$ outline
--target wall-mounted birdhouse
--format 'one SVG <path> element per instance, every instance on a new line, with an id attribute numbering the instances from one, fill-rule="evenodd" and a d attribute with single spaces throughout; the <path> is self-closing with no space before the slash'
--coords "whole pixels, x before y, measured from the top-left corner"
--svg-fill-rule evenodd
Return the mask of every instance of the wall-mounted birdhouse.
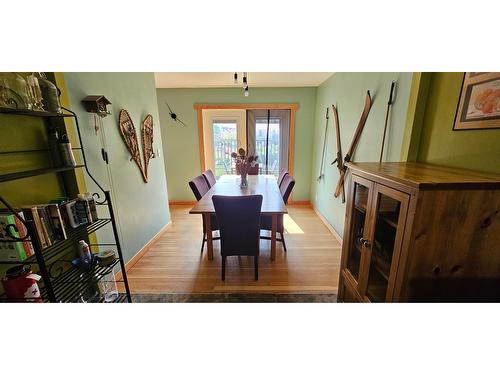
<path id="1" fill-rule="evenodd" d="M 82 100 L 82 102 L 85 107 L 87 112 L 95 113 L 102 117 L 104 117 L 111 113 L 107 110 L 106 106 L 112 103 L 102 95 L 89 95 Z"/>

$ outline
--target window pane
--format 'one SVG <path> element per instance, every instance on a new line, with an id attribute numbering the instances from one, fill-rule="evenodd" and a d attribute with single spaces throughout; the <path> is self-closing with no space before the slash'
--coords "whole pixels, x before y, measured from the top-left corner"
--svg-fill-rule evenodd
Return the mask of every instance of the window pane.
<path id="1" fill-rule="evenodd" d="M 215 172 L 216 178 L 224 174 L 234 174 L 234 165 L 230 154 L 237 151 L 237 126 L 236 122 L 221 122 L 213 121 L 213 143 Z"/>
<path id="2" fill-rule="evenodd" d="M 267 146 L 268 148 L 268 163 L 266 167 L 266 147 L 267 125 L 267 118 L 256 118 L 256 153 L 259 157 L 259 164 L 262 174 L 269 173 L 278 176 L 279 172 L 280 138 L 280 118 L 275 118 L 271 117 L 269 123 L 269 137 Z"/>

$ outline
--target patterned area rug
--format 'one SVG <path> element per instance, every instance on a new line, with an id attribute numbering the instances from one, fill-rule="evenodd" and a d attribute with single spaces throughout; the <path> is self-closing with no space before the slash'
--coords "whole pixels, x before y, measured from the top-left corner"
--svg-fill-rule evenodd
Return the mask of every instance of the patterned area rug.
<path id="1" fill-rule="evenodd" d="M 330 303 L 338 301 L 336 293 L 309 293 L 267 294 L 246 293 L 248 294 L 232 293 L 208 293 L 204 294 L 174 293 L 168 294 L 132 294 L 132 300 L 136 303 L 277 303 Z"/>

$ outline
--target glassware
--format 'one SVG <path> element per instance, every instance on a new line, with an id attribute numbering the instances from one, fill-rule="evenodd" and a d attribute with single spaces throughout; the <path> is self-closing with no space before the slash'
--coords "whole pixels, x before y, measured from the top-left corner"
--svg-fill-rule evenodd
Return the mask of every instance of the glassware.
<path id="1" fill-rule="evenodd" d="M 31 103 L 28 93 L 28 86 L 26 81 L 20 74 L 12 72 L 0 73 L 0 107 L 3 107 L 17 109 L 25 109 L 32 110 Z"/>
<path id="2" fill-rule="evenodd" d="M 41 93 L 43 103 L 43 107 L 46 111 L 56 113 L 61 113 L 61 107 L 59 97 L 59 91 L 56 85 L 47 79 L 45 73 L 40 72 L 42 73 L 38 73 L 38 77 L 37 77 Z"/>
<path id="3" fill-rule="evenodd" d="M 115 301 L 118 297 L 118 291 L 115 276 L 112 268 L 100 279 L 99 284 L 99 288 L 101 293 L 104 297 L 104 302 L 111 302 Z"/>
<path id="4" fill-rule="evenodd" d="M 40 87 L 39 82 L 37 78 L 34 74 L 32 74 L 28 76 L 27 75 L 26 79 L 28 86 L 28 92 L 32 107 L 32 110 L 37 111 L 44 111 L 42 93 Z"/>

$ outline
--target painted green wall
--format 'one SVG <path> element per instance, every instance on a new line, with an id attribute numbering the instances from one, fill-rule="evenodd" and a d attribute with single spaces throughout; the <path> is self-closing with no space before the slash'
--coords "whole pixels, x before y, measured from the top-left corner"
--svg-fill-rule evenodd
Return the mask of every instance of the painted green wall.
<path id="1" fill-rule="evenodd" d="M 246 103 L 295 103 L 299 105 L 296 118 L 294 172 L 296 183 L 293 195 L 293 200 L 309 200 L 310 194 L 310 180 L 312 160 L 312 142 L 315 108 L 316 88 L 251 88 L 249 97 L 244 97 L 242 88 L 210 88 L 206 89 L 157 89 L 158 105 L 160 115 L 165 153 L 165 164 L 170 200 L 195 200 L 188 186 L 188 181 L 200 174 L 200 160 L 197 119 L 197 113 L 193 107 L 194 104 L 209 103 L 225 104 Z M 187 125 L 186 127 L 179 126 L 170 117 L 165 102 L 168 102 L 171 107 Z"/>
<path id="2" fill-rule="evenodd" d="M 105 189 L 110 189 L 112 193 L 122 247 L 126 262 L 132 257 L 164 226 L 170 221 L 164 163 L 162 155 L 162 137 L 157 105 L 156 92 L 153 73 L 65 73 L 64 76 L 72 110 L 78 115 L 89 168 L 93 175 Z M 155 152 L 159 151 L 160 156 L 151 160 L 149 168 L 149 183 L 144 183 L 136 163 L 130 161 L 130 154 L 123 141 L 118 129 L 119 110 L 127 109 L 134 123 L 140 143 L 140 124 L 147 114 L 152 114 L 154 121 L 154 140 L 153 145 Z M 81 101 L 86 95 L 105 95 L 112 103 L 108 108 L 112 114 L 103 119 L 110 163 L 108 168 L 101 158 L 100 138 L 94 134 L 93 116 L 85 111 Z M 93 182 L 85 175 L 88 188 L 91 192 L 98 191 Z M 101 233 L 99 239 L 103 241 L 110 239 L 110 231 Z"/>
<path id="3" fill-rule="evenodd" d="M 424 120 L 418 156 L 418 161 L 447 166 L 463 168 L 487 172 L 500 173 L 500 129 L 452 131 L 464 73 L 432 73 L 429 92 L 425 109 Z"/>
<path id="4" fill-rule="evenodd" d="M 319 174 L 325 127 L 325 116 L 326 108 L 334 103 L 337 107 L 339 116 L 342 151 L 344 156 L 349 147 L 363 109 L 367 89 L 371 91 L 373 104 L 363 132 L 352 160 L 357 161 L 379 161 L 387 101 L 392 80 L 397 80 L 397 90 L 394 104 L 392 107 L 384 154 L 384 161 L 399 161 L 402 146 L 412 79 L 412 73 L 336 73 L 326 81 L 318 87 L 316 104 L 315 125 L 313 146 L 314 154 L 311 181 L 311 200 L 318 211 L 322 214 L 338 233 L 342 236 L 345 216 L 345 207 L 340 198 L 334 198 L 333 194 L 339 177 L 339 173 L 335 165 L 329 165 L 335 159 L 336 149 L 336 141 L 335 124 L 331 115 L 329 120 L 324 173 L 324 177 L 318 183 L 317 178 Z"/>

